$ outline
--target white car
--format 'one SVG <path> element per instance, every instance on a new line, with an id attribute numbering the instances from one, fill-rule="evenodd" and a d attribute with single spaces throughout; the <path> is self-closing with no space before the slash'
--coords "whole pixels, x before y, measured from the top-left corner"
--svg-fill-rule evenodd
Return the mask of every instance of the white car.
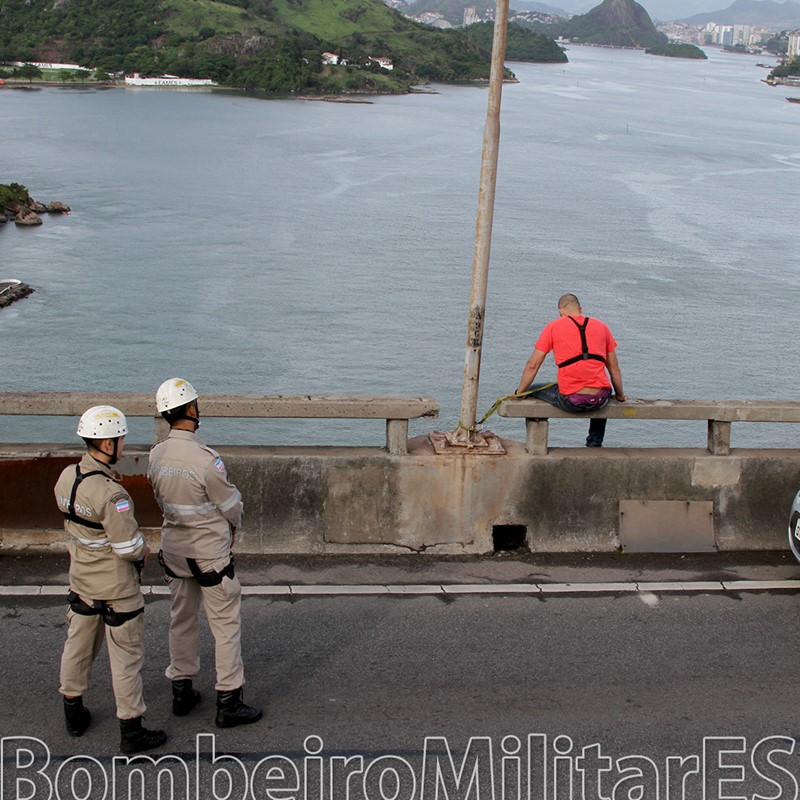
<path id="1" fill-rule="evenodd" d="M 800 492 L 798 492 L 793 501 L 790 512 L 790 516 L 788 530 L 788 535 L 790 547 L 797 560 L 800 561 Z"/>

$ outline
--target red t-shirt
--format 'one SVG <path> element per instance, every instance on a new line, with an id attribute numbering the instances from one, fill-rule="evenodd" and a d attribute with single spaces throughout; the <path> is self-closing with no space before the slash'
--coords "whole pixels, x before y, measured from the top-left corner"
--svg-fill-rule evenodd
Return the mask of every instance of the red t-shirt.
<path id="1" fill-rule="evenodd" d="M 557 364 L 582 353 L 580 332 L 575 322 L 583 324 L 585 316 L 576 316 L 572 318 L 560 317 L 547 324 L 534 347 L 541 352 L 547 353 L 552 350 Z M 583 359 L 558 370 L 558 384 L 560 393 L 566 395 L 578 392 L 587 387 L 612 388 L 603 362 L 593 359 Z M 608 327 L 602 322 L 591 317 L 585 331 L 589 353 L 605 357 L 616 349 L 617 344 Z"/>

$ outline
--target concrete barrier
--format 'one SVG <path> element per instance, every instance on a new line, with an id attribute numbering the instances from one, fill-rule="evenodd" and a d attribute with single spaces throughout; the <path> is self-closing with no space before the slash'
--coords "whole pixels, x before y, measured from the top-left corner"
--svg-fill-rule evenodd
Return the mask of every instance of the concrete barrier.
<path id="1" fill-rule="evenodd" d="M 504 439 L 505 456 L 436 455 L 425 436 L 410 440 L 408 455 L 392 455 L 379 448 L 220 448 L 230 474 L 244 495 L 245 521 L 236 549 L 250 553 L 349 553 L 424 552 L 446 554 L 478 554 L 521 544 L 536 552 L 759 550 L 785 549 L 788 509 L 800 481 L 800 450 L 740 450 L 721 458 L 703 450 L 563 449 L 538 457 L 529 455 L 521 443 Z M 0 516 L 0 550 L 44 551 L 63 547 L 60 516 L 53 501 L 52 486 L 64 465 L 78 459 L 82 451 L 74 446 L 0 448 L 0 481 L 4 496 Z M 118 467 L 132 496 L 140 523 L 156 532 L 161 519 L 146 479 L 147 449 L 131 447 Z"/>
<path id="2" fill-rule="evenodd" d="M 245 523 L 237 540 L 237 550 L 249 553 L 355 553 L 422 552 L 445 554 L 481 554 L 519 545 L 536 552 L 681 552 L 785 549 L 789 505 L 800 484 L 800 450 L 735 449 L 720 457 L 704 449 L 549 449 L 545 455 L 531 455 L 523 443 L 503 438 L 505 455 L 436 454 L 427 436 L 409 440 L 407 454 L 395 454 L 381 448 L 220 447 L 231 476 L 244 494 Z M 54 551 L 64 547 L 60 518 L 51 490 L 63 466 L 79 458 L 83 450 L 76 445 L 26 445 L 0 445 L 0 550 Z M 160 515 L 146 479 L 147 448 L 131 446 L 117 467 L 134 499 L 137 516 L 156 544 Z"/>

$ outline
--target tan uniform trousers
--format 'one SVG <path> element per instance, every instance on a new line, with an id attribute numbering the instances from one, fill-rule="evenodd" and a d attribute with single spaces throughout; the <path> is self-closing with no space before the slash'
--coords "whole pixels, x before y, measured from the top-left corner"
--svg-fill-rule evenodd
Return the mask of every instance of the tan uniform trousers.
<path id="1" fill-rule="evenodd" d="M 131 719 L 142 716 L 146 710 L 142 692 L 141 668 L 144 660 L 143 613 L 117 627 L 107 626 L 101 615 L 81 615 L 69 610 L 67 614 L 69 629 L 61 660 L 60 681 L 60 693 L 68 697 L 83 696 L 89 687 L 92 665 L 101 648 L 104 637 L 107 645 L 118 719 Z M 132 611 L 144 605 L 141 592 L 131 597 L 113 601 L 113 608 L 120 612 Z"/>
<path id="2" fill-rule="evenodd" d="M 241 587 L 238 577 L 224 577 L 219 585 L 201 587 L 192 576 L 185 558 L 161 551 L 164 563 L 178 578 L 166 577 L 171 593 L 171 606 L 169 636 L 170 663 L 164 675 L 171 680 L 194 678 L 199 671 L 200 663 L 198 652 L 199 636 L 198 610 L 201 601 L 211 631 L 215 641 L 216 691 L 232 691 L 244 685 L 244 669 L 241 654 Z M 229 563 L 227 559 L 208 560 L 198 559 L 197 564 L 201 571 L 222 570 Z"/>

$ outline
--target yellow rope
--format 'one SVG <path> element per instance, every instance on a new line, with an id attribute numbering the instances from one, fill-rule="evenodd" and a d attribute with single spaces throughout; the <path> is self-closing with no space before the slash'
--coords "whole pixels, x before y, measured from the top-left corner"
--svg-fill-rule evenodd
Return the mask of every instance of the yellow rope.
<path id="1" fill-rule="evenodd" d="M 497 410 L 502 402 L 508 399 L 519 399 L 527 396 L 535 391 L 552 386 L 557 384 L 554 382 L 537 388 L 536 390 L 527 390 L 523 392 L 514 393 L 498 398 L 491 407 L 477 423 L 473 428 L 465 425 L 460 421 L 457 427 L 471 432 L 477 432 L 478 428 L 483 425 L 489 417 L 493 415 Z"/>

